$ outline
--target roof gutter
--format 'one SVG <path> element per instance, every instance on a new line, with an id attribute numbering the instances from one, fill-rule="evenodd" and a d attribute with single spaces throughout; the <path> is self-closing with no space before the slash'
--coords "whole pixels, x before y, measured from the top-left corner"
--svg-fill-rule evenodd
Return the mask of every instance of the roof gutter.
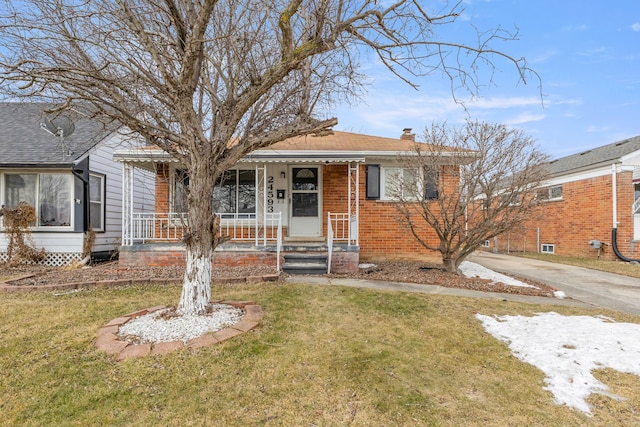
<path id="1" fill-rule="evenodd" d="M 69 162 L 70 163 L 58 163 L 54 164 L 44 163 L 38 163 L 28 164 L 24 163 L 20 164 L 0 164 L 0 167 L 4 169 L 62 169 L 66 169 L 70 167 L 73 167 L 73 163 Z"/>

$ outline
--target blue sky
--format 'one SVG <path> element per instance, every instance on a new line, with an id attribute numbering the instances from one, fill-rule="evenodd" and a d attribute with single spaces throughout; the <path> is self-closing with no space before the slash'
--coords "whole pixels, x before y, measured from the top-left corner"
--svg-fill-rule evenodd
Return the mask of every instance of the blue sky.
<path id="1" fill-rule="evenodd" d="M 526 85 L 519 83 L 514 69 L 505 62 L 498 61 L 494 84 L 481 89 L 479 100 L 466 104 L 471 118 L 521 128 L 538 143 L 541 149 L 554 157 L 560 157 L 634 136 L 640 135 L 640 0 L 554 0 L 469 0 L 462 3 L 465 10 L 460 19 L 471 22 L 482 29 L 498 26 L 508 29 L 519 28 L 519 40 L 494 46 L 517 57 L 523 56 L 542 79 L 542 99 L 537 81 L 532 80 Z M 371 78 L 369 88 L 359 105 L 339 105 L 333 112 L 340 121 L 335 129 L 398 138 L 403 128 L 410 127 L 419 136 L 425 126 L 434 121 L 462 122 L 467 114 L 463 108 L 453 102 L 448 84 L 438 74 L 418 80 L 420 87 L 417 92 L 372 62 L 365 65 L 365 71 Z"/>

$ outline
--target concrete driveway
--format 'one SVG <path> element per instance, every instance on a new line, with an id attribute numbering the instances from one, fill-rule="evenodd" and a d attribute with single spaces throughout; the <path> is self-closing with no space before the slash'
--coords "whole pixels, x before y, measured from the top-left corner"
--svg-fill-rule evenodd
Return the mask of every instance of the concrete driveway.
<path id="1" fill-rule="evenodd" d="M 591 305 L 612 309 L 640 316 L 640 279 L 578 267 L 531 259 L 484 252 L 478 252 L 468 259 L 485 267 L 501 273 L 514 275 L 545 283 L 563 292 L 570 297 Z"/>

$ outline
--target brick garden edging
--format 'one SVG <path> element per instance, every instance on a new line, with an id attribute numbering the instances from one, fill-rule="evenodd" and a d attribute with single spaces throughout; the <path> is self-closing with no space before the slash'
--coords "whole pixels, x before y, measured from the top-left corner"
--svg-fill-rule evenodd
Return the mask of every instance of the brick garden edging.
<path id="1" fill-rule="evenodd" d="M 133 344 L 126 341 L 119 340 L 117 335 L 120 327 L 132 319 L 166 308 L 165 306 L 157 306 L 127 314 L 114 319 L 98 330 L 97 337 L 94 343 L 96 349 L 116 356 L 116 360 L 120 361 L 126 359 L 165 354 L 187 347 L 195 349 L 216 344 L 254 329 L 263 318 L 263 310 L 261 306 L 255 304 L 251 301 L 235 301 L 219 300 L 212 303 L 225 304 L 244 309 L 246 313 L 239 322 L 224 329 L 214 332 L 205 334 L 199 337 L 189 340 L 185 344 L 181 341 L 163 342 L 152 344 L 148 343 L 142 344 Z"/>
<path id="2" fill-rule="evenodd" d="M 10 285 L 11 282 L 30 277 L 33 275 L 27 275 L 16 277 L 6 282 L 0 282 L 0 292 L 19 292 L 42 291 L 55 291 L 85 289 L 91 289 L 105 287 L 150 284 L 174 284 L 182 282 L 182 278 L 160 278 L 138 279 L 122 279 L 82 282 L 77 282 L 58 284 L 36 285 Z M 276 281 L 280 278 L 279 274 L 267 274 L 269 275 L 240 277 L 216 278 L 214 282 L 227 284 L 238 283 L 255 283 Z"/>

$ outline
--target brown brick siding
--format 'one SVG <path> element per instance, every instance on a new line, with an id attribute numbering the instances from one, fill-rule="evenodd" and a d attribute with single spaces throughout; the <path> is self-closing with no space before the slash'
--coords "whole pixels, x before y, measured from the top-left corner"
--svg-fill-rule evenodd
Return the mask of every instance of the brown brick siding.
<path id="1" fill-rule="evenodd" d="M 596 258 L 599 252 L 589 246 L 589 240 L 599 240 L 608 244 L 600 251 L 601 258 L 612 260 L 617 259 L 611 247 L 611 232 L 613 225 L 612 198 L 612 175 L 606 175 L 563 184 L 563 199 L 542 202 L 533 216 L 538 217 L 525 223 L 526 235 L 526 250 L 536 252 L 536 230 L 540 228 L 540 244 L 555 244 L 555 253 L 559 255 Z M 634 200 L 632 172 L 623 172 L 617 174 L 617 208 L 618 230 L 618 248 L 625 257 L 640 258 L 640 242 L 633 242 L 633 215 L 631 211 Z M 522 251 L 524 230 L 520 229 L 498 237 L 499 249 L 505 252 L 507 242 L 511 242 L 511 251 Z"/>
<path id="2" fill-rule="evenodd" d="M 438 259 L 438 254 L 433 251 L 426 250 L 411 234 L 400 225 L 396 219 L 397 213 L 394 202 L 375 200 L 366 200 L 366 165 L 360 165 L 359 176 L 360 213 L 359 218 L 359 235 L 360 261 L 377 261 L 385 259 Z M 346 213 L 348 209 L 348 165 L 326 165 L 323 170 L 323 236 L 327 231 L 326 218 L 328 212 Z M 421 231 L 430 242 L 435 242 L 436 236 L 432 229 L 425 227 Z"/>
<path id="3" fill-rule="evenodd" d="M 119 263 L 123 267 L 146 265 L 154 267 L 184 266 L 186 261 L 186 253 L 184 249 L 175 247 L 175 245 L 167 245 L 164 249 L 161 244 L 157 245 L 126 247 L 120 252 Z M 212 263 L 213 267 L 220 266 L 261 266 L 276 267 L 277 253 L 264 251 L 215 251 Z M 358 271 L 359 253 L 355 251 L 338 251 L 332 253 L 331 272 L 336 273 L 344 273 Z M 285 252 L 280 252 L 280 258 L 281 266 L 284 261 Z"/>
<path id="4" fill-rule="evenodd" d="M 184 249 L 175 247 L 175 245 L 167 245 L 164 249 L 161 244 L 154 247 L 126 247 L 121 250 L 118 263 L 122 266 L 135 266 L 146 265 L 154 267 L 163 266 L 184 266 L 186 261 L 186 253 Z M 215 251 L 212 266 L 250 266 L 254 265 L 267 266 L 276 266 L 276 252 L 263 252 L 249 251 L 245 252 L 233 251 L 231 252 Z"/>

